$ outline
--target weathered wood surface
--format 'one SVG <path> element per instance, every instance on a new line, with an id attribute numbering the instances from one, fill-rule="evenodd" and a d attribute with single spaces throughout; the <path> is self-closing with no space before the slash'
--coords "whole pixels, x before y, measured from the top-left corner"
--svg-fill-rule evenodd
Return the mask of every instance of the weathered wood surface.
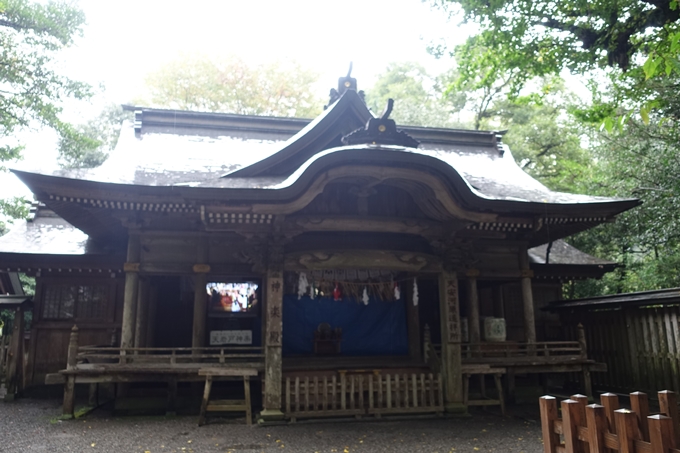
<path id="1" fill-rule="evenodd" d="M 502 375 L 506 374 L 507 369 L 498 367 L 492 367 L 488 365 L 463 365 L 462 369 L 464 386 L 463 404 L 467 406 L 483 406 L 496 405 L 500 406 L 502 415 L 505 415 L 505 400 L 501 380 Z M 469 385 L 469 381 L 472 375 L 478 375 L 481 379 L 481 399 L 470 399 Z M 497 394 L 497 398 L 488 398 L 485 391 L 484 382 L 485 375 L 493 375 L 495 385 Z"/>
<path id="2" fill-rule="evenodd" d="M 377 417 L 385 414 L 442 413 L 444 409 L 443 383 L 441 374 L 426 373 L 394 374 L 382 374 L 377 370 L 373 372 L 358 373 L 354 372 L 343 372 L 330 376 L 286 377 L 284 383 L 284 415 L 293 421 L 299 418 L 321 418 L 325 417 L 373 415 Z"/>
<path id="3" fill-rule="evenodd" d="M 207 412 L 223 412 L 244 411 L 246 414 L 246 425 L 252 425 L 252 412 L 250 388 L 250 377 L 258 374 L 258 370 L 245 368 L 226 370 L 223 368 L 203 368 L 199 370 L 199 375 L 205 377 L 204 393 L 200 410 L 198 425 L 201 426 L 206 423 Z M 213 379 L 219 379 L 225 377 L 239 377 L 243 379 L 244 389 L 244 399 L 240 400 L 210 400 Z"/>
<path id="4" fill-rule="evenodd" d="M 562 419 L 559 418 L 556 399 L 551 396 L 545 396 L 539 399 L 544 449 L 545 453 L 579 453 L 583 452 L 598 453 L 680 453 L 678 438 L 680 431 L 680 420 L 678 416 L 676 395 L 671 392 L 659 392 L 661 414 L 649 416 L 647 397 L 644 393 L 636 392 L 630 395 L 632 410 L 619 409 L 618 398 L 612 394 L 602 395 L 602 405 L 595 404 L 587 405 L 587 399 L 582 395 L 575 395 L 561 402 Z M 559 439 L 562 435 L 564 442 Z"/>
<path id="5" fill-rule="evenodd" d="M 584 323 L 588 357 L 598 362 L 606 363 L 609 372 L 592 375 L 593 385 L 598 387 L 624 391 L 635 389 L 646 391 L 655 391 L 661 387 L 680 392 L 680 306 L 625 306 L 618 310 L 578 311 L 560 314 L 564 324 L 572 326 L 572 336 L 576 339 L 575 324 Z"/>

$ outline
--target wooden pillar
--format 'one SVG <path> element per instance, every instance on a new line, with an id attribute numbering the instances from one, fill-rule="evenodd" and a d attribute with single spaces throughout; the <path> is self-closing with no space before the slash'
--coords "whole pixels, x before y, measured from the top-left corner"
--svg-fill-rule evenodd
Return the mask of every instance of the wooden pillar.
<path id="1" fill-rule="evenodd" d="M 420 362 L 422 359 L 422 349 L 420 331 L 419 309 L 417 305 L 414 305 L 414 282 L 417 281 L 414 276 L 413 279 L 408 279 L 406 282 L 406 306 L 407 324 L 409 347 L 409 355 L 412 360 Z"/>
<path id="2" fill-rule="evenodd" d="M 147 278 L 140 278 L 138 284 L 138 293 L 137 306 L 136 321 L 134 341 L 134 347 L 139 348 L 146 347 L 146 341 L 148 325 L 149 303 L 149 290 L 148 292 L 149 283 Z"/>
<path id="3" fill-rule="evenodd" d="M 525 339 L 527 343 L 536 343 L 536 332 L 532 286 L 532 281 L 533 273 L 529 267 L 529 260 L 527 250 L 525 247 L 521 247 L 519 254 L 519 261 L 521 273 L 521 283 L 523 302 L 524 315 L 525 333 Z"/>
<path id="4" fill-rule="evenodd" d="M 493 305 L 494 317 L 501 318 L 505 318 L 504 302 L 503 293 L 503 284 L 497 284 L 493 289 Z"/>
<path id="5" fill-rule="evenodd" d="M 282 310 L 283 288 L 283 273 L 280 266 L 270 266 L 266 273 L 265 287 L 266 291 L 266 326 L 265 349 L 265 378 L 264 409 L 260 415 L 263 421 L 282 419 L 284 414 L 281 410 L 282 396 Z"/>
<path id="6" fill-rule="evenodd" d="M 123 315 L 121 331 L 121 348 L 130 348 L 134 346 L 134 341 L 138 295 L 139 275 L 140 245 L 140 239 L 139 234 L 134 233 L 130 233 L 128 241 L 127 257 L 127 261 L 124 265 L 124 269 L 126 274 L 125 281 L 124 300 Z M 125 351 L 121 351 L 121 356 L 125 356 Z M 120 360 L 124 363 L 124 357 Z"/>
<path id="7" fill-rule="evenodd" d="M 63 407 L 62 414 L 67 417 L 74 418 L 75 388 L 75 374 L 68 374 L 66 377 L 63 399 Z M 77 360 L 79 336 L 79 332 L 77 326 L 74 325 L 72 329 L 69 341 L 67 361 L 67 370 L 72 371 L 76 368 Z"/>
<path id="8" fill-rule="evenodd" d="M 206 331 L 207 303 L 207 294 L 206 290 L 207 274 L 210 270 L 210 266 L 207 264 L 208 260 L 208 241 L 206 237 L 200 237 L 198 245 L 196 259 L 198 263 L 193 266 L 195 287 L 194 300 L 192 346 L 194 348 L 200 348 L 205 347 Z"/>
<path id="9" fill-rule="evenodd" d="M 467 409 L 463 404 L 463 389 L 461 347 L 461 335 L 457 276 L 455 271 L 445 270 L 440 273 L 439 280 L 439 292 L 442 346 L 442 372 L 444 383 L 445 408 L 447 412 L 456 413 L 465 413 Z"/>
<path id="10" fill-rule="evenodd" d="M 156 320 L 157 309 L 158 301 L 158 292 L 156 287 L 150 284 L 149 285 L 149 296 L 148 319 L 148 324 L 146 341 L 145 343 L 147 347 L 154 347 L 155 342 Z"/>
<path id="11" fill-rule="evenodd" d="M 19 306 L 14 313 L 13 328 L 7 358 L 6 390 L 5 401 L 12 401 L 15 397 L 22 389 L 24 365 L 23 367 L 24 349 L 24 311 L 23 306 Z"/>
<path id="12" fill-rule="evenodd" d="M 470 343 L 481 343 L 480 320 L 480 312 L 477 279 L 479 275 L 479 271 L 475 269 L 471 269 L 466 272 L 468 287 L 468 311 L 469 333 Z"/>

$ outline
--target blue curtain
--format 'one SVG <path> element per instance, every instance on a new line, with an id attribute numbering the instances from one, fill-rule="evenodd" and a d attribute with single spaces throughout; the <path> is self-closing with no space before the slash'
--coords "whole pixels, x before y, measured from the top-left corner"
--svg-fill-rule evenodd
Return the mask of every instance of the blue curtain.
<path id="1" fill-rule="evenodd" d="M 340 301 L 335 301 L 331 298 L 312 299 L 307 296 L 299 300 L 294 294 L 283 298 L 283 355 L 300 355 L 313 353 L 313 335 L 320 323 L 328 323 L 334 329 L 338 327 L 342 328 L 342 341 L 341 345 L 342 355 L 352 356 L 403 355 L 408 354 L 407 326 L 404 299 L 397 301 L 383 301 L 371 298 L 368 305 L 357 303 L 354 299 L 344 298 Z"/>

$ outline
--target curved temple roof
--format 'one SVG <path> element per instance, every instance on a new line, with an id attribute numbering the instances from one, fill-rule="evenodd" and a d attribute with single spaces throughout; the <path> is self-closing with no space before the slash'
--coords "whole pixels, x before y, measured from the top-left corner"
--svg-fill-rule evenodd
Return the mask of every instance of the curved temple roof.
<path id="1" fill-rule="evenodd" d="M 588 228 L 638 204 L 638 200 L 593 197 L 551 191 L 519 168 L 496 132 L 413 127 L 400 127 L 402 131 L 420 142 L 418 149 L 376 144 L 341 146 L 341 138 L 364 125 L 372 115 L 356 91 L 348 90 L 316 120 L 262 117 L 138 108 L 135 124 L 126 124 L 116 148 L 104 165 L 94 170 L 57 171 L 52 175 L 14 171 L 39 198 L 68 221 L 89 234 L 95 227 L 113 234 L 118 230 L 107 224 L 107 220 L 91 212 L 92 206 L 80 204 L 80 198 L 93 204 L 95 199 L 131 205 L 161 200 L 198 209 L 198 205 L 220 203 L 230 205 L 241 203 L 292 203 L 314 187 L 324 189 L 321 182 L 344 169 L 364 174 L 369 167 L 377 175 L 422 183 L 435 192 L 443 187 L 438 197 L 452 215 L 480 222 L 479 229 L 485 229 L 483 214 L 526 216 L 529 227 L 539 217 L 558 223 L 570 216 L 570 222 L 581 222 L 582 226 L 551 230 L 553 236 L 546 240 L 537 237 L 535 245 Z"/>

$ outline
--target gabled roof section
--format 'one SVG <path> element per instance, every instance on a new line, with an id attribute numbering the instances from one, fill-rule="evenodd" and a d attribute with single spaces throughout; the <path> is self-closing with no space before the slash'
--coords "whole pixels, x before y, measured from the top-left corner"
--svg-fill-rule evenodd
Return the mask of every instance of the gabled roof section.
<path id="1" fill-rule="evenodd" d="M 356 91 L 347 89 L 336 102 L 331 105 L 319 116 L 287 141 L 279 151 L 260 161 L 227 174 L 223 177 L 288 176 L 294 172 L 315 154 L 325 149 L 340 146 L 342 137 L 365 125 L 373 116 L 361 97 Z"/>

